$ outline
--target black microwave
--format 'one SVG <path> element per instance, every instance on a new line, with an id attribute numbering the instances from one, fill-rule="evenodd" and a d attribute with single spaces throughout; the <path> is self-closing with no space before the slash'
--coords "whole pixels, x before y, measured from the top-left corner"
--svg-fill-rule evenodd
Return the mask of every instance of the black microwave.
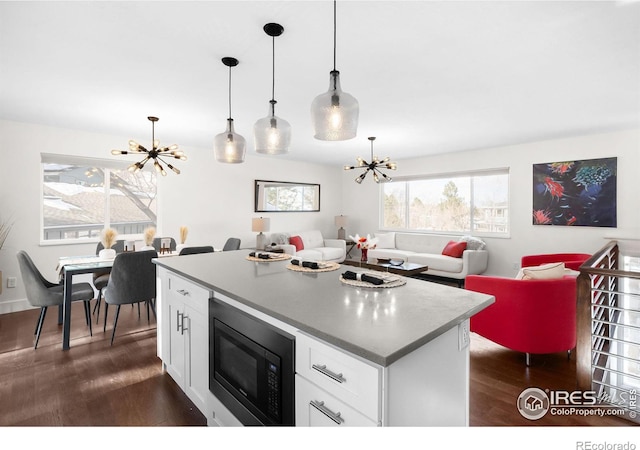
<path id="1" fill-rule="evenodd" d="M 209 386 L 212 393 L 245 425 L 295 425 L 294 407 L 295 351 L 295 340 L 293 336 L 222 302 L 212 299 L 209 306 L 210 334 L 209 356 L 210 374 Z"/>

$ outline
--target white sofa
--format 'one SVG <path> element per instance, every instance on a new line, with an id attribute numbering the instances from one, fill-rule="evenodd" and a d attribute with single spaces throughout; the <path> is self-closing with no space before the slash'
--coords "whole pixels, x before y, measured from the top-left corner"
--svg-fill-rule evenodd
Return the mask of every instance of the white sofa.
<path id="1" fill-rule="evenodd" d="M 401 259 L 411 263 L 425 264 L 429 268 L 423 274 L 429 276 L 443 277 L 456 280 L 461 287 L 467 275 L 472 274 L 481 274 L 486 270 L 488 262 L 488 253 L 485 243 L 481 239 L 469 236 L 454 236 L 411 233 L 377 233 L 373 236 L 379 239 L 376 248 L 367 250 L 369 260 L 382 258 Z M 463 252 L 461 257 L 446 256 L 442 254 L 444 248 L 451 241 L 467 241 L 467 247 Z"/>
<path id="2" fill-rule="evenodd" d="M 307 231 L 278 233 L 271 233 L 268 243 L 275 244 L 272 248 L 277 248 L 281 249 L 286 253 L 310 261 L 322 261 L 343 262 L 346 256 L 346 244 L 344 240 L 336 239 L 324 239 L 319 230 L 311 230 Z M 303 243 L 304 248 L 297 252 L 295 246 L 289 243 L 289 239 L 295 236 L 299 236 Z"/>

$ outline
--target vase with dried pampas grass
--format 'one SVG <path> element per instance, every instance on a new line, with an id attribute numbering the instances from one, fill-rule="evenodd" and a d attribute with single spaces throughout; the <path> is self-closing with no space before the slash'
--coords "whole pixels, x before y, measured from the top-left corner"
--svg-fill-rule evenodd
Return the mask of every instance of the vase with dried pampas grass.
<path id="1" fill-rule="evenodd" d="M 99 251 L 99 257 L 107 259 L 114 258 L 116 254 L 115 250 L 111 248 L 115 243 L 117 236 L 117 231 L 112 228 L 107 228 L 102 231 L 101 236 L 101 242 L 104 248 Z"/>
<path id="2" fill-rule="evenodd" d="M 180 243 L 176 246 L 176 250 L 179 254 L 180 253 L 182 249 L 186 247 L 185 243 L 187 238 L 188 230 L 189 229 L 185 226 L 181 226 L 179 231 L 179 235 Z"/>
<path id="3" fill-rule="evenodd" d="M 145 246 L 141 249 L 144 250 L 154 250 L 153 244 L 156 233 L 156 228 L 154 227 L 149 227 L 144 230 L 144 236 Z"/>

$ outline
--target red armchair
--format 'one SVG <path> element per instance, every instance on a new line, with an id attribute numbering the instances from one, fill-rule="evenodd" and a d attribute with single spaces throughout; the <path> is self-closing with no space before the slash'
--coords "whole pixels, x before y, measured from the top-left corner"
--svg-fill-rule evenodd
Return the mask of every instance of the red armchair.
<path id="1" fill-rule="evenodd" d="M 557 253 L 555 254 L 549 254 L 529 255 L 521 257 L 521 267 L 526 267 L 537 266 L 548 263 L 560 262 L 564 262 L 566 269 L 579 270 L 579 267 L 588 259 L 593 255 L 582 253 Z"/>
<path id="2" fill-rule="evenodd" d="M 530 354 L 541 354 L 565 351 L 569 352 L 576 346 L 576 276 L 568 276 L 558 279 L 519 280 L 502 277 L 475 275 L 468 275 L 465 282 L 465 289 L 495 296 L 495 303 L 473 316 L 470 321 L 471 331 L 512 350 L 526 353 L 526 365 L 530 366 Z M 551 259 L 543 261 L 545 254 L 522 258 L 522 266 L 531 263 L 540 264 L 548 262 L 559 262 L 558 256 L 554 254 Z M 591 255 L 584 255 L 583 262 Z"/>

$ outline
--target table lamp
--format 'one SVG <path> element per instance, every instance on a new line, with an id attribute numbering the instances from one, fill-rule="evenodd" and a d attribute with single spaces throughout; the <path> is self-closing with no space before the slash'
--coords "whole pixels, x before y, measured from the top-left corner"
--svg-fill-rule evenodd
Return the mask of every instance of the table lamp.
<path id="1" fill-rule="evenodd" d="M 259 232 L 256 238 L 256 249 L 260 250 L 264 250 L 266 246 L 266 235 L 261 232 L 265 231 L 269 231 L 270 223 L 270 219 L 261 217 L 259 218 L 252 218 L 252 231 Z"/>
<path id="2" fill-rule="evenodd" d="M 338 239 L 346 240 L 345 235 L 346 233 L 344 228 L 347 224 L 347 216 L 341 215 L 337 216 L 335 216 L 335 225 L 339 227 L 338 232 Z"/>

